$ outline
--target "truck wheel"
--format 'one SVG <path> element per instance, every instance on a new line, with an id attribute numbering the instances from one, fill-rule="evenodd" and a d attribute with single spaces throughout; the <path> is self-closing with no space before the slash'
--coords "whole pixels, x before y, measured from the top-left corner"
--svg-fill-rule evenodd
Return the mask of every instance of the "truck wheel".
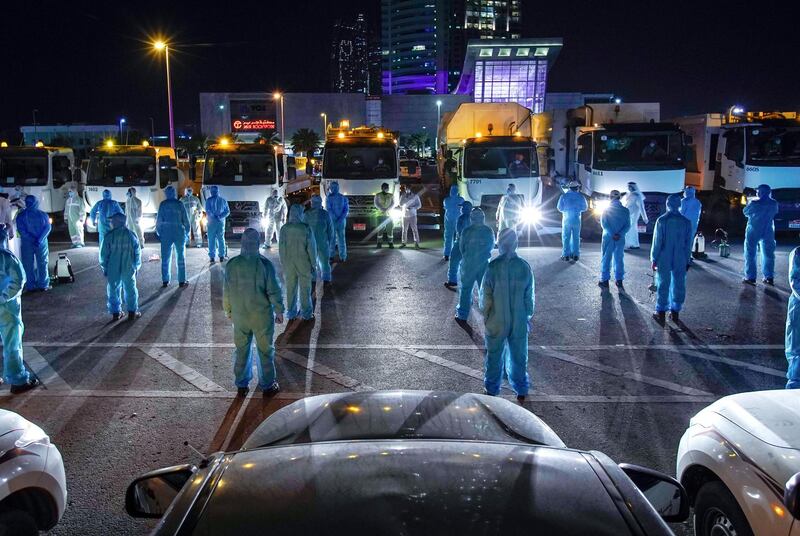
<path id="1" fill-rule="evenodd" d="M 37 536 L 39 533 L 37 525 L 33 517 L 25 511 L 19 510 L 10 510 L 0 514 L 0 536 Z"/>
<path id="2" fill-rule="evenodd" d="M 733 496 L 724 484 L 718 481 L 712 481 L 704 484 L 697 493 L 694 509 L 694 527 L 696 536 L 754 536 L 744 514 Z"/>

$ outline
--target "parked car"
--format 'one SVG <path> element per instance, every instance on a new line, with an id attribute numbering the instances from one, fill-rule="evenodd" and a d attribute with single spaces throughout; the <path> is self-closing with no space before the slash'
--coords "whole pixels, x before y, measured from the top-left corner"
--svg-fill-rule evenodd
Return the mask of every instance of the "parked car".
<path id="1" fill-rule="evenodd" d="M 616 464 L 602 453 L 570 450 L 544 422 L 523 408 L 504 399 L 484 395 L 415 391 L 383 391 L 314 396 L 292 403 L 265 419 L 237 452 L 211 454 L 197 465 L 172 466 L 144 475 L 130 484 L 126 496 L 126 510 L 134 517 L 162 518 L 153 534 L 306 534 L 465 534 L 652 535 L 672 535 L 666 521 L 681 521 L 688 517 L 685 492 L 675 479 L 648 469 Z"/>
<path id="2" fill-rule="evenodd" d="M 410 160 L 406 159 L 399 161 L 399 174 L 401 178 L 412 178 L 421 180 L 422 172 L 420 164 L 418 160 Z"/>
<path id="3" fill-rule="evenodd" d="M 426 161 L 427 166 L 435 166 L 437 165 L 437 161 L 436 158 L 434 158 L 430 157 L 432 158 L 427 158 Z"/>
<path id="4" fill-rule="evenodd" d="M 697 536 L 750 536 L 755 535 L 800 536 L 800 390 L 773 390 L 738 394 L 722 398 L 695 415 L 680 442 L 677 460 L 677 476 L 687 491 L 694 510 L 694 527 Z"/>
<path id="5" fill-rule="evenodd" d="M 49 530 L 57 524 L 64 512 L 67 495 L 65 472 L 61 455 L 46 433 L 38 426 L 11 411 L 0 410 L 0 534 L 10 534 L 16 536 L 38 535 L 40 531 Z"/>

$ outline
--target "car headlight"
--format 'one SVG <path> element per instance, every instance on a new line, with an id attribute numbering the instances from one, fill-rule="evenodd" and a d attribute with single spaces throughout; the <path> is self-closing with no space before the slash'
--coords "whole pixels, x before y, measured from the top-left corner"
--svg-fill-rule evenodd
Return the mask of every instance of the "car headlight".
<path id="1" fill-rule="evenodd" d="M 597 215 L 601 215 L 610 205 L 610 200 L 606 199 L 593 200 L 593 213 Z"/>
<path id="2" fill-rule="evenodd" d="M 267 228 L 267 227 L 269 223 L 268 218 L 262 216 L 260 219 L 260 225 L 262 230 Z"/>
<path id="3" fill-rule="evenodd" d="M 532 206 L 525 206 L 521 212 L 522 222 L 527 225 L 531 225 L 539 223 L 542 215 L 540 210 L 536 207 Z"/>
<path id="4" fill-rule="evenodd" d="M 23 431 L 22 435 L 16 440 L 15 445 L 18 448 L 23 448 L 35 443 L 45 444 L 49 444 L 49 436 L 38 426 L 30 422 L 27 422 L 26 427 Z"/>
<path id="5" fill-rule="evenodd" d="M 156 217 L 151 215 L 145 215 L 141 217 L 140 222 L 142 226 L 149 228 L 155 225 L 156 221 Z"/>
<path id="6" fill-rule="evenodd" d="M 393 221 L 397 222 L 402 220 L 403 214 L 403 210 L 398 207 L 394 208 L 390 210 L 390 215 Z"/>

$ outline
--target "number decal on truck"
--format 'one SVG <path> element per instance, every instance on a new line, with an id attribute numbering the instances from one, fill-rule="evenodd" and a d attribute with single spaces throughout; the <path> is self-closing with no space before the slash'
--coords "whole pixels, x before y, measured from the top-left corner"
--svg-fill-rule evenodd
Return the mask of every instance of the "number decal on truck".
<path id="1" fill-rule="evenodd" d="M 481 184 L 482 182 L 482 180 L 480 179 L 469 179 L 469 184 Z"/>

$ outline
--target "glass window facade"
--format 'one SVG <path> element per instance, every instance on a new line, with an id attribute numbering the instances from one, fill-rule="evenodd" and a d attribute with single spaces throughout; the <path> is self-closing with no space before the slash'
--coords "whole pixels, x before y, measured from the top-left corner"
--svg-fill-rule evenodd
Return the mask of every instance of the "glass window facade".
<path id="1" fill-rule="evenodd" d="M 474 102 L 516 102 L 528 108 L 535 113 L 540 113 L 544 111 L 544 102 L 546 90 L 547 66 L 547 60 L 501 61 L 477 60 L 475 68 Z"/>

